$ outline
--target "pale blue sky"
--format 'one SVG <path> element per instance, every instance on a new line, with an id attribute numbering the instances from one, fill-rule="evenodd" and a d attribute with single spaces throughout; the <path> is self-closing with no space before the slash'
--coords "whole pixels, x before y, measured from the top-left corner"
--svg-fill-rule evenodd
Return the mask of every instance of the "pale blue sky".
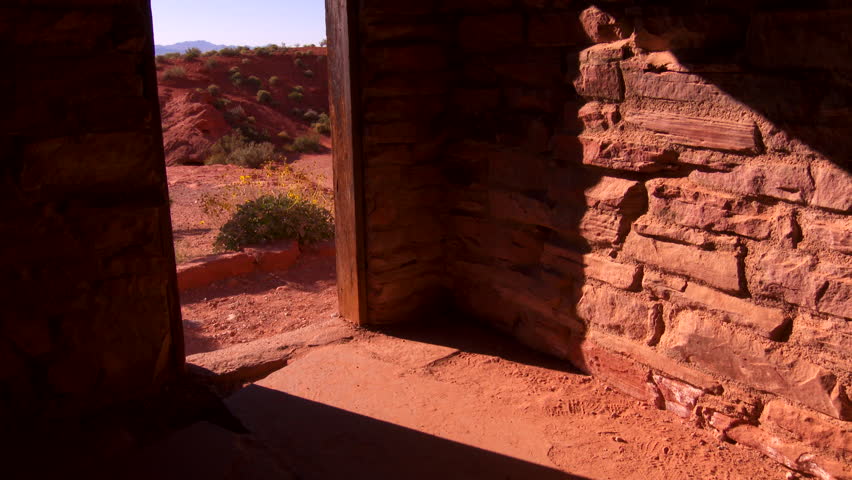
<path id="1" fill-rule="evenodd" d="M 206 40 L 216 44 L 261 46 L 272 43 L 303 44 L 313 43 L 317 44 L 326 37 L 325 28 L 325 0 L 151 0 L 153 13 L 155 44 L 167 45 L 185 41 Z"/>

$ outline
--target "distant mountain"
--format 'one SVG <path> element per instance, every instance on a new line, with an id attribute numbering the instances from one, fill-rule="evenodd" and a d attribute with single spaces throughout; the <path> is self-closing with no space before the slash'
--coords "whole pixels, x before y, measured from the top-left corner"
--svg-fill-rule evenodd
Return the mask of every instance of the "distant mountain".
<path id="1" fill-rule="evenodd" d="M 218 45 L 202 40 L 197 41 L 187 41 L 169 45 L 155 45 L 155 54 L 160 55 L 170 53 L 183 53 L 190 48 L 197 48 L 204 52 L 212 50 L 220 50 L 223 48 L 228 47 L 228 45 Z"/>

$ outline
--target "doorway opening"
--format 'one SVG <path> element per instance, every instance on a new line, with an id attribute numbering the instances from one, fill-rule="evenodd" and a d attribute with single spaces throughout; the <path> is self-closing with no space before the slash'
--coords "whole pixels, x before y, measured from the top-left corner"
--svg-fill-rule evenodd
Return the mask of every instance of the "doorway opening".
<path id="1" fill-rule="evenodd" d="M 169 190 L 174 245 L 180 292 L 186 356 L 208 352 L 306 327 L 312 323 L 338 316 L 334 237 L 334 208 L 328 57 L 324 2 L 275 2 L 247 0 L 237 5 L 152 0 L 157 78 Z"/>

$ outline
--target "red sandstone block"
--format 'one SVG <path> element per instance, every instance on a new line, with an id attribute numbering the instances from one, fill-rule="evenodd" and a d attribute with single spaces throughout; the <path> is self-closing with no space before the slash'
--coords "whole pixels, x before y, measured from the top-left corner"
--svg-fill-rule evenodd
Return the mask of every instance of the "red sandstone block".
<path id="1" fill-rule="evenodd" d="M 764 408 L 761 418 L 761 423 L 788 432 L 798 441 L 843 456 L 852 462 L 852 432 L 840 425 L 817 413 L 796 407 L 782 400 L 773 400 Z"/>
<path id="2" fill-rule="evenodd" d="M 731 428 L 726 432 L 728 437 L 738 443 L 757 450 L 776 461 L 794 470 L 811 475 L 822 480 L 843 480 L 852 478 L 852 469 L 848 463 L 813 454 L 808 446 L 795 442 L 790 442 L 769 433 L 758 427 L 750 425 L 739 425 Z"/>
<path id="3" fill-rule="evenodd" d="M 669 354 L 682 361 L 738 381 L 753 388 L 793 399 L 816 410 L 836 418 L 848 420 L 852 412 L 843 386 L 835 374 L 803 358 L 800 354 L 776 348 L 776 344 L 736 330 L 700 311 L 684 310 L 676 314 L 674 320 L 675 328 L 667 333 L 664 342 L 667 346 Z"/>
<path id="4" fill-rule="evenodd" d="M 643 297 L 603 285 L 588 283 L 582 288 L 582 296 L 577 305 L 577 315 L 588 323 L 611 333 L 621 335 L 635 341 L 644 341 L 651 338 L 655 334 L 656 319 L 651 318 L 655 311 L 652 304 L 648 302 Z"/>
<path id="5" fill-rule="evenodd" d="M 442 47 L 431 45 L 417 45 L 401 47 L 371 47 L 363 49 L 368 68 L 383 72 L 397 72 L 401 71 L 412 72 L 423 72 L 444 70 L 448 67 L 446 53 Z"/>
<path id="6" fill-rule="evenodd" d="M 627 238 L 623 251 L 624 255 L 642 263 L 650 264 L 670 272 L 688 276 L 698 279 L 724 291 L 737 292 L 741 290 L 740 281 L 741 275 L 737 251 L 709 251 L 687 245 L 665 242 L 642 236 L 633 231 Z"/>
<path id="7" fill-rule="evenodd" d="M 659 375 L 654 374 L 653 379 L 660 391 L 664 399 L 666 409 L 685 419 L 692 417 L 694 410 L 699 399 L 704 393 L 702 390 L 682 382 Z"/>
<path id="8" fill-rule="evenodd" d="M 592 6 L 583 11 L 579 16 L 578 20 L 581 22 L 581 27 L 590 40 L 596 43 L 611 42 L 630 36 L 632 29 L 624 22 L 620 22 L 614 17 L 595 6 Z"/>
<path id="9" fill-rule="evenodd" d="M 573 365 L 585 372 L 599 377 L 620 391 L 626 394 L 659 408 L 663 408 L 663 399 L 655 384 L 651 381 L 649 369 L 630 359 L 612 352 L 602 347 L 592 340 L 586 340 L 580 349 L 571 352 L 575 355 L 570 360 Z"/>
<path id="10" fill-rule="evenodd" d="M 520 14 L 494 14 L 479 16 L 469 16 L 462 19 L 459 26 L 459 37 L 462 48 L 467 51 L 476 52 L 492 52 L 522 45 L 524 41 L 524 20 Z"/>
<path id="11" fill-rule="evenodd" d="M 578 141 L 582 144 L 582 160 L 583 164 L 611 169 L 650 173 L 662 171 L 670 168 L 677 160 L 678 154 L 672 150 L 666 148 L 626 143 L 619 141 L 611 141 L 605 138 L 600 138 L 581 136 Z"/>
<path id="12" fill-rule="evenodd" d="M 191 262 L 177 266 L 178 287 L 180 291 L 204 286 L 220 280 L 254 272 L 256 267 L 255 258 L 247 253 L 239 252 L 210 256 Z"/>
<path id="13" fill-rule="evenodd" d="M 295 241 L 286 241 L 278 243 L 254 247 L 245 249 L 245 253 L 253 257 L 260 271 L 269 272 L 281 271 L 289 269 L 297 260 L 300 254 L 299 244 Z"/>
<path id="14" fill-rule="evenodd" d="M 852 211 L 852 174 L 840 167 L 832 164 L 820 164 L 810 166 L 815 185 L 815 191 L 809 201 L 809 204 L 841 212 L 848 212 Z"/>
<path id="15" fill-rule="evenodd" d="M 730 171 L 724 172 L 704 172 L 696 170 L 689 175 L 689 179 L 696 184 L 718 190 L 756 197 L 769 197 L 795 203 L 804 203 L 806 199 L 810 197 L 814 190 L 814 186 L 804 162 L 793 164 L 779 163 L 750 163 L 739 166 Z"/>
<path id="16" fill-rule="evenodd" d="M 624 99 L 624 87 L 620 69 L 616 64 L 605 64 L 599 65 L 585 64 L 580 67 L 580 75 L 573 82 L 576 92 L 581 96 L 588 98 L 603 99 L 615 101 L 620 101 Z"/>
<path id="17" fill-rule="evenodd" d="M 301 251 L 306 254 L 327 258 L 328 257 L 336 257 L 336 244 L 334 240 L 323 242 L 321 242 L 311 245 L 300 246 Z"/>

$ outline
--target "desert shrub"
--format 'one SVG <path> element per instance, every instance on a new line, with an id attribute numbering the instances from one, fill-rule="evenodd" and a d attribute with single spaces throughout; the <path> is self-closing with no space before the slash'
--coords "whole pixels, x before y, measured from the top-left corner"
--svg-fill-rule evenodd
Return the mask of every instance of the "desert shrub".
<path id="1" fill-rule="evenodd" d="M 187 60 L 194 60 L 201 56 L 201 50 L 197 48 L 193 47 L 186 50 L 184 54 L 184 58 Z"/>
<path id="2" fill-rule="evenodd" d="M 266 90 L 258 90 L 257 95 L 257 101 L 260 103 L 267 104 L 271 102 L 272 100 L 272 96 L 270 92 Z"/>
<path id="3" fill-rule="evenodd" d="M 277 86 L 280 82 L 280 78 L 277 76 L 273 76 L 269 78 L 269 82 L 268 80 L 270 86 Z"/>
<path id="4" fill-rule="evenodd" d="M 274 159 L 274 147 L 271 143 L 265 142 L 253 142 L 247 139 L 240 130 L 220 138 L 210 149 L 206 164 L 231 164 L 254 168 L 258 168 L 264 164 Z"/>
<path id="5" fill-rule="evenodd" d="M 155 58 L 156 63 L 161 64 L 167 63 L 168 62 L 168 58 L 164 55 L 156 55 Z"/>
<path id="6" fill-rule="evenodd" d="M 241 62 L 243 65 L 247 65 L 247 64 L 251 63 L 251 60 L 248 58 L 243 58 L 241 61 Z"/>
<path id="7" fill-rule="evenodd" d="M 289 133 L 285 130 L 283 130 L 276 135 L 280 140 L 288 142 L 292 140 L 292 138 Z"/>
<path id="8" fill-rule="evenodd" d="M 293 101 L 300 102 L 303 100 L 304 96 L 302 92 L 296 90 L 293 90 L 288 94 L 288 98 Z"/>
<path id="9" fill-rule="evenodd" d="M 311 78 L 313 78 L 315 75 L 313 71 L 311 70 L 305 70 L 303 73 L 306 77 Z"/>
<path id="10" fill-rule="evenodd" d="M 299 117 L 303 115 L 304 111 L 301 109 L 297 107 L 292 109 L 291 110 L 291 114 L 295 117 Z"/>
<path id="11" fill-rule="evenodd" d="M 212 105 L 217 109 L 219 110 L 223 110 L 229 106 L 230 106 L 232 102 L 229 99 L 225 98 L 217 98 L 212 101 Z"/>
<path id="12" fill-rule="evenodd" d="M 216 50 L 210 50 L 202 53 L 202 57 L 210 57 L 218 55 L 220 53 Z"/>
<path id="13" fill-rule="evenodd" d="M 317 120 L 313 125 L 315 131 L 320 134 L 327 135 L 331 135 L 331 128 L 330 119 L 327 114 L 323 113 L 324 114 L 320 114 Z"/>
<path id="14" fill-rule="evenodd" d="M 186 77 L 186 70 L 182 67 L 176 66 L 168 68 L 164 71 L 162 75 L 162 79 L 165 80 L 181 79 Z"/>
<path id="15" fill-rule="evenodd" d="M 208 58 L 205 62 L 205 69 L 211 71 L 218 67 L 220 63 L 219 61 L 213 58 Z"/>
<path id="16" fill-rule="evenodd" d="M 300 85 L 296 85 L 298 86 L 294 86 L 292 90 L 300 93 L 304 93 L 304 87 Z"/>
<path id="17" fill-rule="evenodd" d="M 230 79 L 233 85 L 237 86 L 238 87 L 243 84 L 244 80 L 243 76 L 242 75 L 238 70 L 230 75 Z"/>
<path id="18" fill-rule="evenodd" d="M 237 250 L 246 246 L 268 243 L 283 240 L 295 240 L 304 246 L 333 238 L 334 234 L 334 225 L 333 218 L 329 210 L 304 198 L 298 194 L 291 192 L 287 194 L 273 195 L 265 195 L 238 206 L 236 212 L 221 228 L 215 242 L 216 247 L 227 250 Z"/>
<path id="19" fill-rule="evenodd" d="M 176 52 L 165 53 L 164 57 L 170 60 L 172 60 L 179 59 L 181 56 L 181 54 Z"/>
<path id="20" fill-rule="evenodd" d="M 242 49 L 241 47 L 240 54 L 243 55 L 249 55 L 253 52 L 252 51 L 250 47 L 243 47 Z"/>
<path id="21" fill-rule="evenodd" d="M 248 116 L 247 118 L 246 116 L 246 121 L 252 124 L 255 124 L 256 122 L 256 118 L 253 116 Z"/>
<path id="22" fill-rule="evenodd" d="M 210 95 L 214 96 L 218 96 L 221 94 L 221 90 L 219 86 L 214 84 L 212 84 L 207 87 L 207 91 Z"/>
<path id="23" fill-rule="evenodd" d="M 266 47 L 258 47 L 254 49 L 254 53 L 259 56 L 268 56 L 272 53 L 271 52 L 270 48 Z"/>
<path id="24" fill-rule="evenodd" d="M 295 66 L 301 69 L 305 69 L 305 65 L 303 61 L 300 57 L 302 52 L 297 52 L 297 57 L 294 61 Z"/>
<path id="25" fill-rule="evenodd" d="M 313 122 L 319 119 L 319 113 L 312 109 L 308 109 L 303 115 L 303 119 L 309 122 Z"/>
<path id="26" fill-rule="evenodd" d="M 240 55 L 240 53 L 239 49 L 231 47 L 227 47 L 220 50 L 219 53 L 221 56 L 230 57 L 236 57 Z"/>
<path id="27" fill-rule="evenodd" d="M 296 138 L 291 145 L 292 150 L 301 153 L 316 153 L 320 151 L 321 145 L 319 137 L 315 135 L 304 135 Z"/>
<path id="28" fill-rule="evenodd" d="M 255 89 L 259 89 L 262 85 L 261 79 L 256 76 L 251 76 L 246 79 L 244 83 L 248 86 Z"/>
<path id="29" fill-rule="evenodd" d="M 239 124 L 237 127 L 241 134 L 250 141 L 257 143 L 267 143 L 271 138 L 270 134 L 264 129 L 259 129 L 253 125 L 247 118 L 245 123 Z"/>

